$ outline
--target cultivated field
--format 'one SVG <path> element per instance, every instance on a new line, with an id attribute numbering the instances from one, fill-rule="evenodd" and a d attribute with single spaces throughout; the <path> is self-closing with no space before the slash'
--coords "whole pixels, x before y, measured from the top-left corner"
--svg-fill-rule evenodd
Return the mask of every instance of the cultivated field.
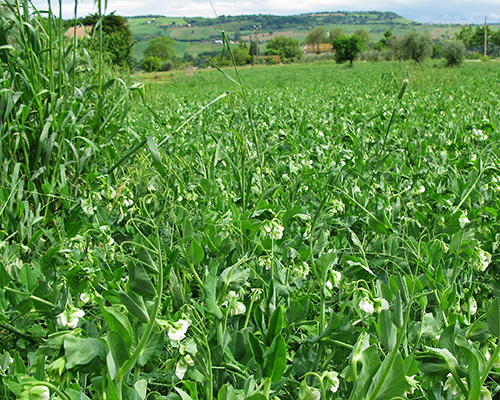
<path id="1" fill-rule="evenodd" d="M 128 78 L 117 79 L 100 64 L 73 69 L 76 52 L 34 52 L 37 36 L 18 37 L 23 46 L 2 59 L 1 121 L 0 256 L 0 398 L 5 399 L 158 399 L 301 399 L 487 399 L 498 395 L 500 318 L 499 293 L 500 96 L 498 63 L 471 63 L 447 70 L 439 64 L 356 63 L 352 69 L 329 62 L 253 68 L 194 71 L 193 77 L 170 73 L 162 83 L 132 84 Z"/>

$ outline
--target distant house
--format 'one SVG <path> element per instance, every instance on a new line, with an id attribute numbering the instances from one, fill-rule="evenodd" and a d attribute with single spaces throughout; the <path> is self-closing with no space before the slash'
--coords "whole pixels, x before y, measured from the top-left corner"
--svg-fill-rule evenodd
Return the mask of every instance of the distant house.
<path id="1" fill-rule="evenodd" d="M 80 39 L 82 39 L 91 35 L 92 29 L 93 27 L 90 25 L 86 26 L 78 25 L 76 28 L 76 36 Z M 67 31 L 66 30 L 65 36 L 69 37 L 73 37 L 74 33 L 74 26 L 70 26 Z"/>
<path id="2" fill-rule="evenodd" d="M 309 55 L 318 54 L 318 46 L 317 44 L 313 45 L 310 45 L 306 44 L 302 49 L 302 53 L 305 55 Z M 331 43 L 322 43 L 320 44 L 319 45 L 319 54 L 329 53 L 333 53 L 333 47 Z"/>

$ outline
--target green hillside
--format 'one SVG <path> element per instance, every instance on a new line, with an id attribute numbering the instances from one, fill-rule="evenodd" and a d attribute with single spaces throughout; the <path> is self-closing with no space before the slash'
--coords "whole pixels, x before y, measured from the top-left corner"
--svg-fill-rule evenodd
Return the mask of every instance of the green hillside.
<path id="1" fill-rule="evenodd" d="M 395 34 L 404 35 L 407 31 L 428 32 L 433 38 L 442 39 L 452 38 L 463 26 L 459 24 L 441 24 L 423 23 L 410 20 L 391 12 L 342 12 L 338 11 L 286 16 L 262 15 L 220 16 L 219 19 L 213 18 L 179 18 L 160 16 L 138 16 L 129 18 L 129 24 L 133 34 L 133 38 L 136 43 L 133 49 L 133 57 L 140 60 L 143 56 L 142 52 L 147 47 L 150 40 L 162 36 L 173 38 L 177 43 L 175 50 L 177 57 L 181 57 L 187 52 L 192 55 L 214 51 L 219 47 L 214 41 L 221 39 L 221 27 L 233 41 L 240 37 L 245 41 L 254 40 L 255 26 L 259 44 L 264 47 L 267 42 L 278 35 L 284 35 L 304 41 L 307 34 L 313 27 L 324 27 L 327 31 L 334 27 L 341 27 L 347 34 L 351 34 L 356 30 L 361 28 L 369 32 L 371 41 L 377 41 L 381 39 L 385 31 L 390 30 Z M 492 29 L 498 29 L 499 25 L 492 25 Z"/>

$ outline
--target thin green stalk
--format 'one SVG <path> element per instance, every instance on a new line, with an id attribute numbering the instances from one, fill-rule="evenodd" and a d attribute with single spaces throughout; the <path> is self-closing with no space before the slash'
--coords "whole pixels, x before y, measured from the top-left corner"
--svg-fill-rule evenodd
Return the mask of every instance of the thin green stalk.
<path id="1" fill-rule="evenodd" d="M 141 354 L 148 340 L 155 325 L 161 302 L 163 290 L 163 273 L 164 266 L 161 249 L 157 249 L 159 270 L 157 284 L 157 290 L 152 313 L 150 316 L 150 320 L 134 352 L 128 360 L 123 365 L 120 369 L 115 379 L 116 389 L 120 395 L 121 394 L 122 380 L 128 373 L 135 364 L 138 358 Z M 159 231 L 158 226 L 155 226 L 157 243 L 160 243 Z"/>
<path id="2" fill-rule="evenodd" d="M 482 387 L 488 377 L 488 376 L 494 365 L 497 361 L 499 356 L 500 356 L 500 345 L 498 342 L 493 353 L 491 356 L 485 369 L 483 375 L 480 380 L 480 387 Z"/>

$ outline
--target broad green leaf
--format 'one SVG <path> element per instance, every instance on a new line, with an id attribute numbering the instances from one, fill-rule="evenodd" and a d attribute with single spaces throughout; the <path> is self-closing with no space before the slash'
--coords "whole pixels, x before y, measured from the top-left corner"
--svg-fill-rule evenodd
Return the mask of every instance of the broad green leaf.
<path id="1" fill-rule="evenodd" d="M 208 274 L 205 278 L 203 285 L 206 306 L 209 312 L 217 318 L 222 319 L 223 315 L 221 311 L 216 302 L 216 296 L 217 274 L 217 267 L 214 267 Z"/>
<path id="2" fill-rule="evenodd" d="M 270 318 L 266 338 L 266 344 L 269 346 L 273 341 L 276 336 L 280 335 L 283 325 L 283 314 L 280 306 L 275 309 Z"/>
<path id="3" fill-rule="evenodd" d="M 258 365 L 263 366 L 264 363 L 263 352 L 261 344 L 258 338 L 251 332 L 249 332 L 249 340 L 251 347 L 255 360 Z"/>
<path id="4" fill-rule="evenodd" d="M 367 398 L 370 400 L 383 400 L 396 398 L 404 395 L 406 386 L 405 370 L 403 360 L 399 352 L 398 351 L 394 358 L 392 364 L 390 355 L 385 358 L 374 377 L 367 394 Z"/>
<path id="5" fill-rule="evenodd" d="M 145 323 L 149 323 L 149 317 L 144 301 L 142 297 L 132 292 L 127 293 L 121 289 L 118 293 L 122 303 L 132 315 L 136 317 L 140 322 Z"/>
<path id="6" fill-rule="evenodd" d="M 270 378 L 274 382 L 278 382 L 281 378 L 286 368 L 286 345 L 283 337 L 280 335 L 275 337 L 269 349 L 265 359 L 263 371 L 263 376 L 266 378 Z"/>
<path id="7" fill-rule="evenodd" d="M 108 351 L 107 360 L 108 368 L 111 378 L 114 379 L 122 366 L 129 358 L 128 350 L 124 340 L 119 334 L 113 331 L 109 331 L 105 339 L 108 345 L 109 353 Z"/>
<path id="8" fill-rule="evenodd" d="M 479 400 L 481 389 L 481 374 L 483 373 L 485 364 L 484 361 L 484 356 L 468 341 L 462 336 L 456 336 L 455 342 L 467 359 L 468 363 L 468 381 L 469 385 L 468 387 L 469 395 L 468 400 Z"/>
<path id="9" fill-rule="evenodd" d="M 299 348 L 294 355 L 292 365 L 294 370 L 298 377 L 302 377 L 306 373 L 311 371 L 314 364 L 314 359 L 315 361 L 316 354 L 310 346 L 303 344 Z"/>
<path id="10" fill-rule="evenodd" d="M 150 254 L 149 250 L 141 246 L 139 249 L 139 260 L 142 264 L 145 269 L 150 273 L 156 274 L 160 273 Z"/>
<path id="11" fill-rule="evenodd" d="M 228 383 L 226 383 L 226 384 L 222 386 L 218 393 L 217 398 L 217 400 L 236 400 L 236 394 L 234 389 L 232 385 Z"/>
<path id="12" fill-rule="evenodd" d="M 83 338 L 72 335 L 66 335 L 64 339 L 64 347 L 66 359 L 66 368 L 71 369 L 78 365 L 85 365 L 91 362 L 95 358 L 97 357 L 104 362 L 107 353 L 106 346 L 98 340 L 93 338 Z"/>
<path id="13" fill-rule="evenodd" d="M 156 357 L 161 357 L 162 353 L 165 335 L 162 331 L 161 333 L 157 333 L 150 335 L 148 341 L 138 358 L 137 363 L 141 366 L 145 365 L 152 359 Z"/>
<path id="14" fill-rule="evenodd" d="M 146 379 L 141 379 L 134 384 L 134 388 L 137 392 L 142 400 L 146 400 L 147 392 L 147 385 L 148 383 Z"/>
<path id="15" fill-rule="evenodd" d="M 193 238 L 188 249 L 188 255 L 191 263 L 194 264 L 198 264 L 203 261 L 204 257 L 205 257 L 205 253 L 202 246 L 199 244 L 197 240 Z"/>
<path id="16" fill-rule="evenodd" d="M 437 337 L 438 333 L 438 326 L 436 321 L 434 317 L 431 313 L 425 313 L 422 318 L 421 333 L 422 338 L 423 338 L 427 340 L 431 340 Z"/>
<path id="17" fill-rule="evenodd" d="M 378 315 L 378 319 L 380 339 L 383 345 L 386 349 L 389 352 L 393 351 L 394 347 L 396 343 L 396 336 L 397 330 L 391 319 L 390 314 L 388 310 L 382 310 Z"/>
<path id="18" fill-rule="evenodd" d="M 156 295 L 156 291 L 154 286 L 151 280 L 142 264 L 132 261 L 128 264 L 129 280 L 130 286 L 133 291 L 147 299 L 153 299 Z"/>
<path id="19" fill-rule="evenodd" d="M 500 308 L 499 299 L 495 298 L 491 303 L 488 308 L 486 317 L 489 329 L 492 334 L 496 337 L 500 337 Z"/>
<path id="20" fill-rule="evenodd" d="M 131 347 L 133 342 L 133 332 L 132 327 L 129 321 L 124 314 L 123 314 L 118 310 L 114 308 L 104 306 L 102 309 L 103 316 L 107 324 L 111 331 L 115 331 L 122 337 L 126 344 L 129 351 Z"/>
<path id="21" fill-rule="evenodd" d="M 369 343 L 369 336 L 367 336 L 362 342 L 357 345 L 353 351 L 350 368 L 351 370 L 358 369 L 359 364 L 361 364 L 361 371 L 358 376 L 350 396 L 350 400 L 364 399 L 365 398 L 373 378 L 379 369 L 381 363 L 378 355 L 376 345 L 371 345 L 366 347 Z"/>

